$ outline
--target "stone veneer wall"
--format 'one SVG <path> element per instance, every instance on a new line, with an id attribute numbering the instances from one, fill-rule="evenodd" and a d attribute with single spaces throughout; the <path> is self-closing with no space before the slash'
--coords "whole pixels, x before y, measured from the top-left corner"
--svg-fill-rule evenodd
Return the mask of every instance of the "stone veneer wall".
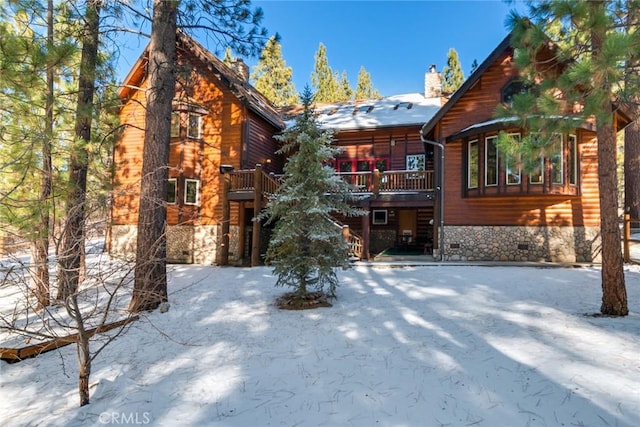
<path id="1" fill-rule="evenodd" d="M 170 262 L 180 262 L 207 265 L 216 264 L 220 226 L 169 226 L 167 230 L 167 257 Z M 136 251 L 136 238 L 137 226 L 131 225 L 113 225 L 111 232 L 111 247 L 110 252 L 112 256 L 128 260 L 134 260 Z M 230 226 L 230 244 L 229 257 L 230 261 L 236 261 L 238 257 L 239 242 L 238 238 L 239 226 Z"/>
<path id="2" fill-rule="evenodd" d="M 601 241 L 598 227 L 539 226 L 445 226 L 445 259 L 452 261 L 537 261 L 560 262 L 600 262 Z"/>

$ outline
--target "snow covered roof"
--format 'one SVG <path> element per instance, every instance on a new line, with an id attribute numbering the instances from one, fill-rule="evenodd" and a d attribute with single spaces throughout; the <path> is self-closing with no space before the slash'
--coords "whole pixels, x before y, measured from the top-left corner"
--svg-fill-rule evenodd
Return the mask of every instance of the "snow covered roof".
<path id="1" fill-rule="evenodd" d="M 424 125 L 441 107 L 441 98 L 425 98 L 421 93 L 413 93 L 390 96 L 379 99 L 347 102 L 315 106 L 318 114 L 318 121 L 323 128 L 337 130 L 335 131 L 366 129 L 395 126 Z"/>

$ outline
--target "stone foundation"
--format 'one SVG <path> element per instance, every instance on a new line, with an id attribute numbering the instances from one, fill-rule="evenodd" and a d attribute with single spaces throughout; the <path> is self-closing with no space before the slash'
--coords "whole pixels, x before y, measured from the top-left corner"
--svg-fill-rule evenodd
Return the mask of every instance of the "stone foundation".
<path id="1" fill-rule="evenodd" d="M 205 265 L 212 265 L 217 263 L 220 232 L 220 226 L 169 226 L 167 230 L 167 261 L 171 263 L 189 263 Z M 137 226 L 131 225 L 113 225 L 111 231 L 110 254 L 115 257 L 131 261 L 135 260 L 137 233 Z M 238 251 L 239 245 L 238 234 L 239 226 L 230 226 L 230 235 L 229 262 L 238 261 Z"/>
<path id="2" fill-rule="evenodd" d="M 573 262 L 600 262 L 601 244 L 598 227 L 566 227 L 552 226 L 546 227 L 524 226 L 445 226 L 444 247 L 445 259 L 452 261 L 498 261 Z"/>

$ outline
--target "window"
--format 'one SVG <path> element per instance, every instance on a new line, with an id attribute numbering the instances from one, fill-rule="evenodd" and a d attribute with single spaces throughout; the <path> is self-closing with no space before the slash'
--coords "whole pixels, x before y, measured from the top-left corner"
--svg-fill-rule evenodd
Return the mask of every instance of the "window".
<path id="1" fill-rule="evenodd" d="M 569 158 L 568 160 L 569 184 L 573 185 L 577 185 L 578 162 L 577 161 L 578 157 L 577 148 L 577 139 L 576 135 L 568 135 L 568 142 Z"/>
<path id="2" fill-rule="evenodd" d="M 474 140 L 468 142 L 468 188 L 477 188 L 479 183 L 478 181 L 479 169 L 479 149 L 478 140 Z"/>
<path id="3" fill-rule="evenodd" d="M 373 171 L 374 169 L 378 169 L 381 173 L 388 169 L 388 159 L 340 159 L 338 160 L 339 172 L 342 173 Z"/>
<path id="4" fill-rule="evenodd" d="M 414 155 L 406 155 L 406 170 L 425 170 L 425 154 L 416 154 Z"/>
<path id="5" fill-rule="evenodd" d="M 497 141 L 497 136 L 493 136 L 485 139 L 485 186 L 494 186 L 498 185 L 498 151 L 496 143 Z"/>
<path id="6" fill-rule="evenodd" d="M 383 172 L 387 170 L 387 162 L 389 162 L 385 159 L 380 159 L 375 161 L 375 168 L 378 169 L 379 172 Z"/>
<path id="7" fill-rule="evenodd" d="M 554 184 L 564 184 L 564 178 L 563 145 L 564 147 L 562 135 L 558 135 L 554 135 L 554 141 L 550 148 L 551 176 L 551 182 Z"/>
<path id="8" fill-rule="evenodd" d="M 189 113 L 188 119 L 188 123 L 187 136 L 190 138 L 196 138 L 196 139 L 201 137 L 202 125 L 202 115 L 194 113 Z"/>
<path id="9" fill-rule="evenodd" d="M 528 85 L 521 81 L 517 80 L 513 80 L 504 86 L 502 90 L 501 97 L 502 102 L 508 105 L 512 104 L 514 96 L 527 93 L 529 89 Z"/>
<path id="10" fill-rule="evenodd" d="M 375 225 L 386 225 L 388 222 L 387 210 L 373 210 L 372 223 Z"/>
<path id="11" fill-rule="evenodd" d="M 189 179 L 185 179 L 185 190 L 184 203 L 187 205 L 197 205 L 199 201 L 199 180 Z"/>
<path id="12" fill-rule="evenodd" d="M 179 137 L 180 135 L 180 113 L 176 111 L 173 111 L 171 117 L 171 132 L 170 136 L 173 138 L 174 137 Z"/>
<path id="13" fill-rule="evenodd" d="M 544 176 L 543 172 L 544 168 L 544 158 L 540 157 L 540 161 L 539 166 L 535 167 L 529 174 L 529 182 L 533 184 L 543 184 L 544 182 Z"/>
<path id="14" fill-rule="evenodd" d="M 167 203 L 170 204 L 175 204 L 176 202 L 177 180 L 175 179 L 169 179 L 168 181 L 167 198 Z"/>
<path id="15" fill-rule="evenodd" d="M 370 171 L 370 164 L 371 162 L 367 160 L 358 160 L 356 163 L 356 167 L 358 172 Z"/>
<path id="16" fill-rule="evenodd" d="M 516 157 L 510 156 L 506 156 L 505 160 L 505 164 L 506 180 L 507 185 L 516 185 L 521 183 L 521 176 L 520 157 L 519 153 Z M 519 143 L 520 140 L 520 134 L 509 134 L 509 136 Z"/>
<path id="17" fill-rule="evenodd" d="M 539 165 L 532 169 L 529 173 L 529 182 L 532 184 L 544 184 L 544 157 L 541 155 L 539 159 Z M 537 145 L 540 146 L 543 144 L 539 141 L 540 135 L 535 133 L 531 135 Z"/>
<path id="18" fill-rule="evenodd" d="M 352 161 L 341 161 L 340 164 L 340 172 L 343 173 L 348 173 L 352 171 Z"/>

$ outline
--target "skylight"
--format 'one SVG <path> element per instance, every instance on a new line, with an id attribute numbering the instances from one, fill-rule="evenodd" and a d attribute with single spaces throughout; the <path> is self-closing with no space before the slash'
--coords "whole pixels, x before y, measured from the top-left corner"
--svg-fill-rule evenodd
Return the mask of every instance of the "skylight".
<path id="1" fill-rule="evenodd" d="M 365 113 L 365 114 L 369 113 L 374 109 L 374 105 L 363 105 L 356 107 L 353 111 L 353 113 L 354 115 L 360 112 L 361 113 Z"/>
<path id="2" fill-rule="evenodd" d="M 399 108 L 403 108 L 410 109 L 413 107 L 413 103 L 411 102 L 400 102 L 393 107 L 393 110 L 398 110 Z"/>

